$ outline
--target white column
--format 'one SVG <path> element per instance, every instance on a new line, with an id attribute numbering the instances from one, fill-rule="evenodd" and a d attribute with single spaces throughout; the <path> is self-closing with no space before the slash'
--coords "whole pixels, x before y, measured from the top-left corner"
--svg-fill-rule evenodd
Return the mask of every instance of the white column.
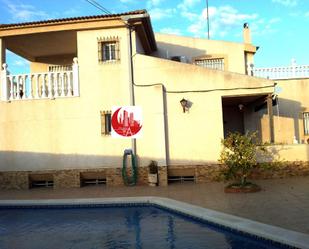
<path id="1" fill-rule="evenodd" d="M 291 61 L 292 73 L 292 77 L 295 78 L 296 74 L 296 60 L 293 58 Z"/>
<path id="2" fill-rule="evenodd" d="M 70 97 L 73 95 L 72 92 L 73 91 L 72 87 L 71 72 L 66 72 L 67 78 L 67 87 L 68 93 L 67 91 L 67 96 Z"/>
<path id="3" fill-rule="evenodd" d="M 55 72 L 54 75 L 54 95 L 55 97 L 59 97 L 59 87 L 58 83 L 59 85 L 59 79 L 58 81 L 59 77 L 60 77 L 58 72 Z"/>
<path id="4" fill-rule="evenodd" d="M 22 98 L 21 96 L 22 99 L 26 99 L 26 83 L 27 75 L 23 75 L 22 78 Z"/>
<path id="5" fill-rule="evenodd" d="M 20 95 L 20 85 L 22 82 L 21 76 L 22 77 L 21 75 L 17 75 L 16 77 L 17 81 L 15 82 L 17 82 L 16 93 L 17 97 L 15 98 L 19 100 L 21 98 Z"/>
<path id="6" fill-rule="evenodd" d="M 53 95 L 52 93 L 53 87 L 52 76 L 53 76 L 51 72 L 49 72 L 48 75 L 48 98 L 53 99 Z"/>
<path id="7" fill-rule="evenodd" d="M 42 92 L 41 96 L 42 98 L 46 98 L 47 97 L 46 92 L 46 75 L 47 77 L 49 76 L 43 73 L 41 74 L 42 80 Z"/>
<path id="8" fill-rule="evenodd" d="M 13 85 L 14 80 L 14 76 L 9 76 L 10 82 L 10 94 L 9 99 L 12 100 L 13 100 L 15 96 L 14 89 L 14 83 Z"/>
<path id="9" fill-rule="evenodd" d="M 72 69 L 73 71 L 73 95 L 75 96 L 79 96 L 79 80 L 78 59 L 79 58 L 75 57 L 74 56 Z"/>
<path id="10" fill-rule="evenodd" d="M 64 72 L 62 72 L 60 73 L 61 85 L 61 97 L 65 97 L 65 77 Z"/>
<path id="11" fill-rule="evenodd" d="M 35 98 L 38 98 L 36 99 L 40 98 L 40 91 L 39 86 L 40 88 L 39 83 L 39 74 L 36 74 L 35 77 L 36 89 L 35 94 Z"/>
<path id="12" fill-rule="evenodd" d="M 26 96 L 30 99 L 34 98 L 33 97 L 33 83 L 34 75 L 30 74 L 28 76 L 29 84 L 28 90 L 29 88 L 28 96 Z"/>
<path id="13" fill-rule="evenodd" d="M 4 101 L 8 101 L 9 99 L 8 88 L 7 71 L 7 64 L 4 63 L 2 67 L 3 67 L 3 70 L 1 72 L 1 100 Z"/>

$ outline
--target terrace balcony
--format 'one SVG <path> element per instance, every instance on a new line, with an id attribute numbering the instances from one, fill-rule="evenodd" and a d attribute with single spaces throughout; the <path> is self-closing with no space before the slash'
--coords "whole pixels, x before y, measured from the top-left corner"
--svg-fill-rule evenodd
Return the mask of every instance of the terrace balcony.
<path id="1" fill-rule="evenodd" d="M 0 93 L 1 101 L 13 101 L 62 98 L 75 97 L 79 96 L 79 70 L 77 50 L 77 37 L 78 27 L 73 28 L 71 24 L 72 20 L 66 20 L 70 22 L 60 26 L 57 20 L 43 22 L 0 25 Z M 24 61 L 27 66 L 19 67 L 14 62 L 12 58 L 16 56 L 17 60 Z"/>
<path id="2" fill-rule="evenodd" d="M 25 100 L 36 99 L 52 99 L 66 97 L 78 97 L 79 95 L 78 59 L 74 57 L 72 65 L 58 66 L 49 66 L 47 72 L 41 72 L 22 74 L 9 74 L 8 65 L 4 63 L 1 73 L 1 101 L 8 101 Z"/>
<path id="3" fill-rule="evenodd" d="M 309 65 L 297 65 L 295 60 L 292 60 L 291 65 L 289 66 L 278 67 L 260 68 L 253 68 L 255 67 L 250 68 L 251 73 L 253 76 L 265 78 L 274 80 L 291 79 L 309 78 Z"/>

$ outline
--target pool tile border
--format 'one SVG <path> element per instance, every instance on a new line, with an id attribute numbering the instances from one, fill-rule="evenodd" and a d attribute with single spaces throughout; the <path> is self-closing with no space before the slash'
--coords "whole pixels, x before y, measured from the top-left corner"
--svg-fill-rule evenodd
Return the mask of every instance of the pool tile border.
<path id="1" fill-rule="evenodd" d="M 113 205 L 117 206 L 128 205 L 143 205 L 148 204 L 158 206 L 183 215 L 212 224 L 221 226 L 227 229 L 236 230 L 236 231 L 259 239 L 263 239 L 267 241 L 290 246 L 292 248 L 296 248 L 309 249 L 309 235 L 282 228 L 269 225 L 243 218 L 208 209 L 167 198 L 147 196 L 149 197 L 133 197 L 111 198 L 100 198 L 78 199 L 58 199 L 36 200 L 0 200 L 0 207 L 18 207 L 22 208 L 29 207 L 33 208 L 38 207 L 51 207 L 55 206 L 59 207 L 64 206 L 92 206 Z"/>

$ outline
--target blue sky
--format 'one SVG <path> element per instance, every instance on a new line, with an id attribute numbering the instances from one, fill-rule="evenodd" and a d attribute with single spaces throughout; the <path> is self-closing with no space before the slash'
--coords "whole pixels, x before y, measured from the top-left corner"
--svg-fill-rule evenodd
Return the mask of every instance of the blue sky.
<path id="1" fill-rule="evenodd" d="M 252 39 L 254 44 L 261 47 L 255 57 L 255 65 L 258 67 L 281 66 L 290 64 L 292 58 L 296 59 L 297 64 L 309 64 L 309 0 L 226 0 L 209 0 L 210 39 L 242 42 L 242 26 L 244 22 L 248 22 L 252 32 Z M 207 37 L 206 6 L 206 0 L 95 0 L 111 12 L 118 13 L 138 9 L 147 9 L 151 16 L 154 32 L 170 33 L 203 38 Z M 33 0 L 16 1 L 10 0 L 0 0 L 0 23 L 11 23 L 77 16 L 102 14 L 102 12 L 91 5 L 85 0 L 43 0 L 39 1 Z M 8 52 L 8 64 L 17 68 L 23 68 L 28 64 Z"/>

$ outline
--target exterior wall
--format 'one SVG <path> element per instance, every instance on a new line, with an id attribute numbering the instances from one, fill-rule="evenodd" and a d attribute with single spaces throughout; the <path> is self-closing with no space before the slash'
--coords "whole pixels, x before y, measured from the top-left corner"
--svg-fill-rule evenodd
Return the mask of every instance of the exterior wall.
<path id="1" fill-rule="evenodd" d="M 172 93 L 166 92 L 165 97 L 166 101 L 163 99 L 151 102 L 147 99 L 143 100 L 139 98 L 140 94 L 137 94 L 137 100 L 136 104 L 144 107 L 150 104 L 155 105 L 165 104 L 167 121 L 165 127 L 167 138 L 166 144 L 168 165 L 194 165 L 206 163 L 217 163 L 221 147 L 220 141 L 223 137 L 222 96 L 257 94 L 272 92 L 273 87 L 261 89 L 251 90 L 218 91 L 199 93 Z M 272 85 L 271 81 L 266 81 L 255 78 L 237 74 L 207 69 L 192 65 L 141 55 L 134 56 L 135 80 L 135 84 L 140 85 L 147 85 L 157 83 L 163 83 L 166 91 L 178 91 L 208 89 L 260 86 L 267 85 Z M 150 91 L 156 91 L 158 86 L 150 87 L 135 87 L 141 95 L 148 96 Z M 188 112 L 183 113 L 182 108 L 179 102 L 183 98 L 189 100 L 192 105 Z M 156 130 L 164 124 L 158 123 Z"/>
<path id="2" fill-rule="evenodd" d="M 245 55 L 244 57 L 245 44 L 222 41 L 202 39 L 197 38 L 187 37 L 172 35 L 160 34 L 156 33 L 155 35 L 158 47 L 158 51 L 153 55 L 155 56 L 168 59 L 173 56 L 179 56 L 184 55 L 189 59 L 188 63 L 192 63 L 194 57 L 197 57 L 203 55 L 211 55 L 213 54 L 218 55 L 222 55 L 225 59 L 225 63 L 227 66 L 226 71 L 235 72 L 245 74 L 246 70 L 245 65 Z M 250 56 L 250 60 L 252 59 Z"/>
<path id="3" fill-rule="evenodd" d="M 50 64 L 35 62 L 31 62 L 30 65 L 30 72 L 33 73 L 47 72 L 48 70 L 48 65 Z"/>
<path id="4" fill-rule="evenodd" d="M 122 157 L 125 149 L 131 148 L 131 139 L 114 139 L 107 135 L 101 135 L 101 126 L 100 111 L 111 110 L 112 106 L 121 106 L 130 105 L 129 81 L 128 34 L 126 28 L 108 30 L 79 31 L 77 35 L 80 89 L 80 98 L 58 98 L 54 100 L 49 99 L 5 102 L 0 102 L 1 115 L 0 120 L 0 136 L 2 140 L 0 147 L 0 171 L 17 171 L 78 169 L 103 167 L 110 168 L 118 168 L 122 166 Z M 163 104 L 162 103 L 162 91 L 160 87 L 155 91 L 150 92 L 146 95 L 142 93 L 136 98 L 144 103 L 145 127 L 143 137 L 137 143 L 139 162 L 140 167 L 148 165 L 150 159 L 159 161 L 159 165 L 166 165 Z M 100 37 L 118 37 L 120 44 L 120 61 L 109 63 L 98 63 L 98 45 L 96 40 Z M 32 63 L 32 71 L 47 71 L 47 64 L 40 63 Z M 133 53 L 142 50 L 139 40 L 134 33 Z M 154 105 L 151 103 L 160 101 L 161 105 Z"/>
<path id="5" fill-rule="evenodd" d="M 75 168 L 120 167 L 122 163 L 122 157 L 124 149 L 132 147 L 130 141 L 113 139 L 109 136 L 101 136 L 100 110 L 110 110 L 113 105 L 129 105 L 128 79 L 127 30 L 123 29 L 84 31 L 78 31 L 78 50 L 80 86 L 80 97 L 76 98 L 16 101 L 10 103 L 0 102 L 1 115 L 0 120 L 0 136 L 2 141 L 0 145 L 0 171 L 26 170 L 70 169 Z M 98 63 L 98 56 L 97 37 L 119 36 L 121 53 L 121 62 L 113 63 Z"/>
<path id="6" fill-rule="evenodd" d="M 258 135 L 259 139 L 263 142 L 269 142 L 269 136 L 270 138 L 269 129 L 269 116 L 267 110 L 267 106 L 259 111 L 256 112 L 252 109 L 248 110 L 244 109 L 244 130 L 245 132 L 250 131 L 258 131 Z M 275 129 L 276 131 L 276 127 L 274 124 Z"/>
<path id="7" fill-rule="evenodd" d="M 302 114 L 305 111 L 309 111 L 309 106 L 307 98 L 307 94 L 309 91 L 309 79 L 290 79 L 288 80 L 278 80 L 276 81 L 278 85 L 282 90 L 278 95 L 278 105 L 273 107 L 274 123 L 275 143 L 293 144 L 294 135 L 299 143 L 307 143 L 308 136 L 304 135 L 303 119 Z M 245 129 L 258 130 L 262 131 L 261 137 L 264 142 L 268 135 L 267 133 L 268 121 L 267 109 L 266 108 L 257 112 L 247 113 L 245 120 Z"/>
<path id="8" fill-rule="evenodd" d="M 223 112 L 224 132 L 224 136 L 225 138 L 228 134 L 228 132 L 235 132 L 244 133 L 244 126 L 243 113 L 239 111 L 239 110 L 238 106 L 225 106 L 227 107 L 223 107 Z"/>
<path id="9" fill-rule="evenodd" d="M 49 57 L 45 57 L 43 61 L 45 62 L 31 62 L 30 65 L 30 72 L 33 73 L 47 72 L 48 70 L 48 66 L 51 65 L 72 65 L 73 61 L 74 55 L 59 55 L 56 57 L 53 56 Z"/>
<path id="10" fill-rule="evenodd" d="M 290 161 L 288 162 L 297 161 L 309 161 L 309 145 L 307 144 L 293 144 L 291 145 L 278 145 L 268 146 L 268 150 L 272 152 L 274 159 L 278 161 Z"/>
<path id="11" fill-rule="evenodd" d="M 124 186 L 124 185 L 121 175 L 121 168 L 96 168 L 92 169 L 82 169 L 60 170 L 28 171 L 12 171 L 0 172 L 0 189 L 29 189 L 31 180 L 33 178 L 44 180 L 44 175 L 53 180 L 54 184 L 54 188 L 75 188 L 81 187 L 82 179 L 83 175 L 88 174 L 105 176 L 107 187 L 112 186 Z M 189 165 L 174 165 L 167 167 L 159 167 L 159 186 L 168 186 L 168 176 L 193 176 L 196 183 L 203 183 L 215 181 L 220 181 L 222 178 L 221 172 L 223 165 L 215 163 L 217 164 Z M 308 161 L 284 161 L 278 164 L 270 164 L 266 167 L 254 170 L 248 177 L 251 179 L 266 179 L 283 178 L 297 176 L 309 176 L 309 165 Z M 148 185 L 148 169 L 144 167 L 139 169 L 137 185 Z M 300 151 L 294 148 L 290 152 Z"/>
<path id="12" fill-rule="evenodd" d="M 275 141 L 279 143 L 286 143 L 290 144 L 293 143 L 294 135 L 299 143 L 306 143 L 306 141 L 309 137 L 304 135 L 303 119 L 302 114 L 305 111 L 309 111 L 308 93 L 309 91 L 309 79 L 292 79 L 288 80 L 277 80 L 278 86 L 282 88 L 282 92 L 278 94 L 279 101 L 279 105 L 274 110 L 274 118 L 275 124 L 277 128 L 275 132 Z"/>
<path id="13" fill-rule="evenodd" d="M 134 35 L 132 40 L 134 41 L 133 45 L 133 49 L 136 51 L 133 51 L 133 54 L 137 53 L 140 54 L 145 54 L 145 52 L 142 45 L 139 37 L 135 31 L 133 34 Z"/>

